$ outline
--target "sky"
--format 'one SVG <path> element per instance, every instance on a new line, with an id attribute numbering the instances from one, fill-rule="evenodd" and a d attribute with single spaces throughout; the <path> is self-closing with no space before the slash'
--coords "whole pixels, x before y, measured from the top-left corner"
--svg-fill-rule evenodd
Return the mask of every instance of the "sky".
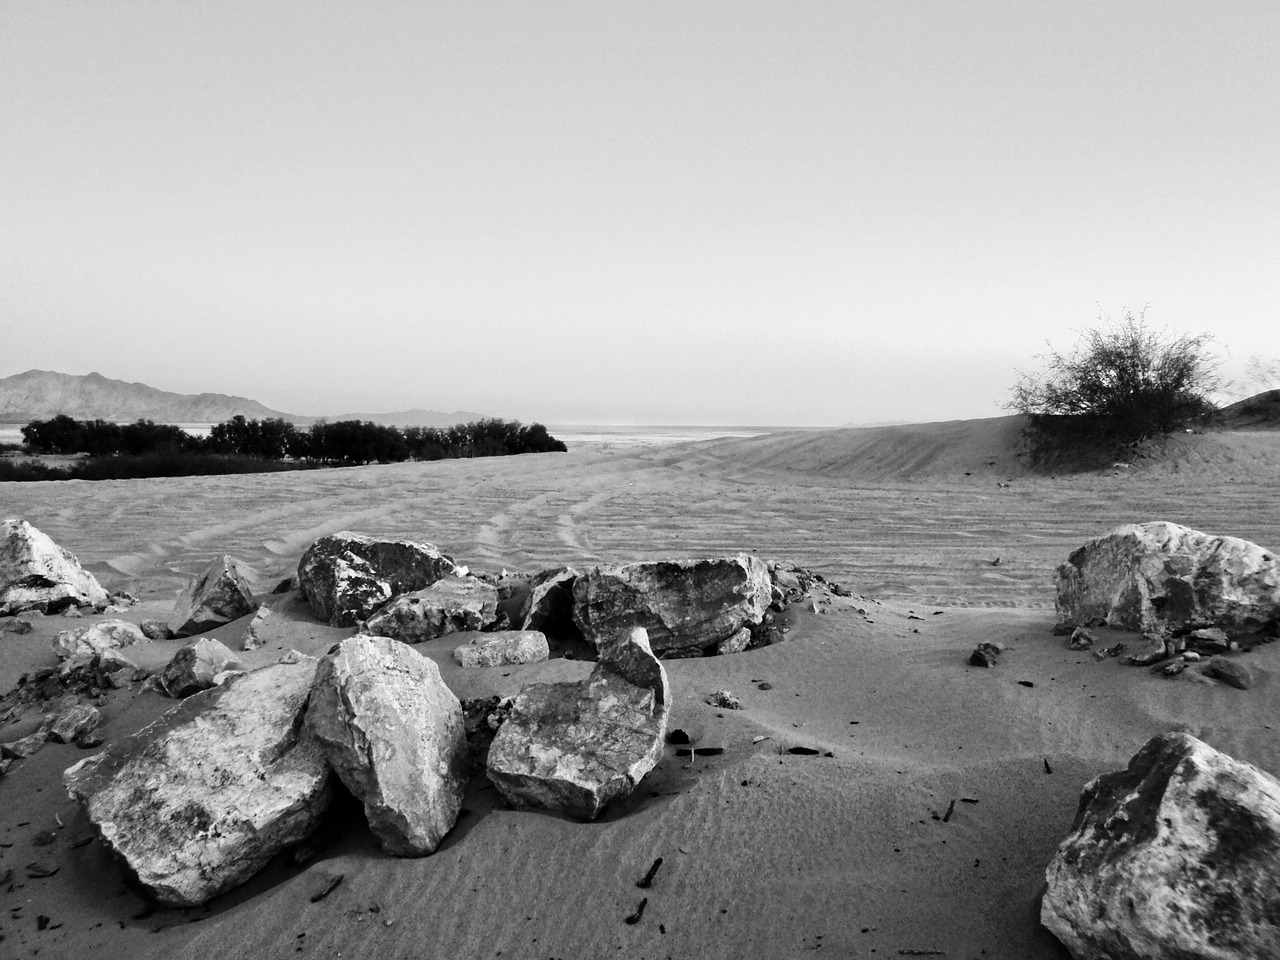
<path id="1" fill-rule="evenodd" d="M 140 381 L 169 391 L 237 393 L 303 416 L 427 407 L 550 423 L 819 425 L 1000 416 L 1019 371 L 1034 372 L 1047 345 L 1064 350 L 1103 314 L 1143 309 L 1154 326 L 1215 336 L 1229 380 L 1253 357 L 1280 358 L 1280 4 L 1266 2 L 917 2 L 698 0 L 626 2 L 166 2 L 0 0 L 0 377 L 35 368 Z"/>

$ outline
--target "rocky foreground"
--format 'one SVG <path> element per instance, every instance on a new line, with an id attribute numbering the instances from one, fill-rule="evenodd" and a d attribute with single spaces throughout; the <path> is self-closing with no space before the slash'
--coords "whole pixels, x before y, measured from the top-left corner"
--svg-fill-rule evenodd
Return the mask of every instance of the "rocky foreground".
<path id="1" fill-rule="evenodd" d="M 361 802 L 370 828 L 387 854 L 430 855 L 454 826 L 468 778 L 483 775 L 513 807 L 548 810 L 589 821 L 634 790 L 662 755 L 672 699 L 663 660 L 736 654 L 782 641 L 788 608 L 848 594 L 806 571 L 749 557 L 547 570 L 531 576 L 474 575 L 429 545 L 340 534 L 317 541 L 302 556 L 297 581 L 280 587 L 305 598 L 317 619 L 355 632 L 319 659 L 294 656 L 277 665 L 245 671 L 243 663 L 272 615 L 269 599 L 253 595 L 229 558 L 216 558 L 183 594 L 167 624 L 104 620 L 58 634 L 59 668 L 29 676 L 6 700 L 13 711 L 57 703 L 46 724 L 23 745 L 5 744 L 10 763 L 60 736 L 93 745 L 92 701 L 108 690 L 141 683 L 185 700 L 162 719 L 67 770 L 67 786 L 128 872 L 157 902 L 187 906 L 204 902 L 240 883 L 276 853 L 302 843 L 322 815 L 334 777 Z M 1116 788 L 1105 779 L 1086 788 L 1076 829 L 1050 866 L 1043 920 L 1076 957 L 1169 956 L 1174 944 L 1188 956 L 1276 956 L 1276 892 L 1259 879 L 1272 855 L 1267 813 L 1278 803 L 1273 780 L 1176 738 L 1144 747 Z M 1159 523 L 1122 529 L 1077 551 L 1058 573 L 1062 643 L 1090 650 L 1094 633 L 1116 629 L 1143 634 L 1131 652 L 1094 649 L 1182 680 L 1190 676 L 1240 687 L 1241 651 L 1274 638 L 1280 619 L 1280 589 L 1274 558 L 1263 549 Z M 478 634 L 452 655 L 468 669 L 492 669 L 574 652 L 596 663 L 582 681 L 530 686 L 505 702 L 468 704 L 455 697 L 416 645 L 462 632 Z M 10 555 L 58 558 L 67 564 L 67 583 L 56 581 L 49 559 L 4 594 L 40 613 L 93 609 L 127 611 L 130 598 L 91 591 L 70 555 L 39 542 L 33 527 L 10 524 Z M 212 622 L 231 623 L 251 616 L 238 652 L 209 638 L 186 645 L 159 672 L 147 675 L 128 652 Z M 1164 918 L 1146 909 L 1140 929 L 1121 922 L 1119 906 L 1099 912 L 1097 904 L 1141 896 L 1162 904 L 1200 898 L 1213 906 Z M 1170 787 L 1215 764 L 1237 771 L 1183 790 Z M 983 665 L 999 669 L 1011 654 L 996 648 Z M 726 691 L 719 705 L 731 710 L 737 700 Z M 1238 855 L 1242 844 L 1260 853 L 1252 859 Z"/>

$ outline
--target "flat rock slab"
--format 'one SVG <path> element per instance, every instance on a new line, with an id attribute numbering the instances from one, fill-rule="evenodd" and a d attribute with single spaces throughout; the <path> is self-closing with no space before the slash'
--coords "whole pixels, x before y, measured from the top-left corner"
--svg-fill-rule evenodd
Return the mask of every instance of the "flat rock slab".
<path id="1" fill-rule="evenodd" d="M 655 655 L 696 655 L 730 641 L 744 627 L 759 626 L 772 599 L 772 582 L 765 561 L 744 553 L 730 558 L 648 562 L 625 565 L 604 565 L 589 569 L 573 581 L 574 620 L 586 639 L 598 646 L 603 638 L 614 637 L 636 627 L 645 628 Z"/>
<path id="2" fill-rule="evenodd" d="M 245 881 L 277 853 L 312 834 L 330 800 L 329 770 L 320 744 L 302 722 L 318 661 L 298 657 L 295 662 L 275 664 L 242 676 L 221 687 L 192 696 L 138 733 L 112 743 L 106 750 L 71 767 L 63 777 L 71 796 L 79 801 L 96 830 L 146 892 L 160 904 L 184 907 L 197 906 Z"/>
<path id="3" fill-rule="evenodd" d="M 1171 733 L 1154 737 L 1133 757 L 1126 770 L 1101 776 L 1085 786 L 1072 832 L 1060 846 L 1046 873 L 1048 886 L 1042 902 L 1041 921 L 1078 960 L 1125 958 L 1129 960 L 1225 960 L 1266 960 L 1280 955 L 1280 781 L 1251 765 L 1233 759 L 1186 734 Z"/>
<path id="4" fill-rule="evenodd" d="M 369 824 L 386 852 L 401 856 L 417 856 L 433 852 L 454 824 L 461 808 L 469 767 L 462 709 L 457 697 L 444 685 L 435 662 L 392 638 L 359 635 L 343 641 L 320 662 L 306 722 L 323 746 L 326 758 L 351 793 L 363 803 Z"/>
<path id="5" fill-rule="evenodd" d="M 490 749 L 487 765 L 489 779 L 509 803 L 518 808 L 548 808 L 588 821 L 597 817 L 609 803 L 628 796 L 661 758 L 671 697 L 665 670 L 650 649 L 643 629 L 637 628 L 601 644 L 601 658 L 587 680 L 577 683 L 531 684 L 517 696 Z"/>
<path id="6" fill-rule="evenodd" d="M 423 589 L 395 597 L 377 610 L 368 619 L 362 630 L 370 635 L 390 637 L 408 643 L 416 643 L 457 632 L 481 631 L 493 625 L 497 620 L 498 590 L 496 586 L 474 577 L 448 576 Z"/>
<path id="7" fill-rule="evenodd" d="M 108 602 L 108 593 L 93 576 L 83 569 L 76 557 L 23 519 L 7 519 L 0 523 L 0 616 L 7 616 L 30 610 L 52 613 L 74 606 L 105 606 Z"/>
<path id="8" fill-rule="evenodd" d="M 452 656 L 461 667 L 476 668 L 543 662 L 549 658 L 549 646 L 545 635 L 535 630 L 497 631 L 455 648 Z"/>
<path id="9" fill-rule="evenodd" d="M 1240 538 L 1212 536 L 1167 521 L 1125 525 L 1078 548 L 1057 570 L 1057 609 L 1060 622 L 1083 626 L 1102 621 L 1113 627 L 1142 632 L 1186 632 L 1196 628 L 1219 627 L 1234 635 L 1280 624 L 1280 562 L 1272 552 Z"/>
<path id="10" fill-rule="evenodd" d="M 445 577 L 458 575 L 461 571 L 454 562 L 432 545 L 405 540 L 380 539 L 348 532 L 318 538 L 303 554 L 298 566 L 298 583 L 300 591 L 318 617 L 334 626 L 354 626 L 395 596 L 427 587 Z"/>
<path id="11" fill-rule="evenodd" d="M 184 637 L 206 632 L 251 613 L 255 608 L 253 593 L 235 558 L 225 555 L 213 561 L 199 576 L 191 580 L 176 600 L 168 625 L 174 636 Z"/>

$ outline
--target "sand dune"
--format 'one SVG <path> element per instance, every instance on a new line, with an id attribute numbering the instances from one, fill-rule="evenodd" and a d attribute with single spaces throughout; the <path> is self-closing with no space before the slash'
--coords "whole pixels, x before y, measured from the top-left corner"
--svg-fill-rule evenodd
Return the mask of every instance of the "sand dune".
<path id="1" fill-rule="evenodd" d="M 865 596 L 796 615 L 790 642 L 732 657 L 670 662 L 676 726 L 703 730 L 702 744 L 725 752 L 691 762 L 671 750 L 635 796 L 592 825 L 503 809 L 481 777 L 472 783 L 465 816 L 436 855 L 415 861 L 385 857 L 349 805 L 329 818 L 322 857 L 303 869 L 282 861 L 206 909 L 148 911 L 95 843 L 78 846 L 88 827 L 59 787 L 60 771 L 84 754 L 52 743 L 1 780 L 0 870 L 16 870 L 0 921 L 0 956 L 177 958 L 286 957 L 889 957 L 926 949 L 948 958 L 1061 960 L 1066 954 L 1035 920 L 1044 867 L 1071 823 L 1080 789 L 1089 778 L 1122 765 L 1150 734 L 1179 726 L 1227 752 L 1278 773 L 1276 651 L 1265 647 L 1249 655 L 1264 679 L 1249 692 L 1172 680 L 1071 652 L 1052 634 L 1052 569 L 1079 543 L 1121 522 L 1163 518 L 1280 547 L 1275 441 L 1244 433 L 1191 436 L 1174 461 L 1054 480 L 1015 472 L 1010 419 L 754 438 L 615 454 L 591 452 L 243 477 L 0 485 L 0 514 L 23 516 L 77 554 L 107 584 L 143 597 L 130 618 L 165 616 L 179 586 L 213 554 L 227 551 L 250 565 L 264 588 L 290 572 L 310 538 L 340 528 L 428 539 L 473 568 L 531 570 L 555 564 L 748 552 L 798 561 Z M 420 646 L 461 696 L 513 692 L 528 681 L 576 676 L 587 668 L 577 661 L 464 672 L 450 658 L 455 636 Z M 296 598 L 277 598 L 264 659 L 290 648 L 321 651 L 343 632 L 317 624 Z M 29 637 L 4 636 L 0 681 L 8 689 L 29 666 L 52 664 L 49 637 L 75 622 L 47 617 Z M 127 734 L 170 704 L 154 693 L 116 693 L 106 707 L 108 736 Z M 1000 666 L 986 671 L 965 665 L 974 643 L 990 638 L 1011 645 Z M 742 698 L 742 711 L 714 710 L 703 699 L 725 687 Z M 345 875 L 328 899 L 309 902 L 319 872 Z M 60 866 L 54 877 L 27 880 L 24 866 L 40 859 Z M 658 856 L 664 862 L 650 891 L 634 887 Z M 0 732 L 5 741 L 27 733 L 31 717 Z M 789 755 L 791 745 L 811 746 L 833 757 Z M 177 644 L 158 644 L 148 655 L 161 663 Z M 239 622 L 216 632 L 233 642 L 245 627 Z M 35 847 L 36 834 L 52 827 L 54 843 Z M 623 923 L 649 897 L 640 923 Z M 950 822 L 932 819 L 957 800 Z"/>

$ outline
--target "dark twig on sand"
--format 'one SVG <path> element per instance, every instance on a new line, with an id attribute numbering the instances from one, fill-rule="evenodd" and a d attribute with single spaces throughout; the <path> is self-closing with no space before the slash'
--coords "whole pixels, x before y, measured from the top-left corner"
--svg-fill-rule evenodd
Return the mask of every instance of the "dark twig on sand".
<path id="1" fill-rule="evenodd" d="M 644 889 L 650 888 L 655 876 L 663 862 L 663 857 L 658 857 L 653 863 L 644 878 L 636 883 L 637 887 Z"/>
<path id="2" fill-rule="evenodd" d="M 951 818 L 955 809 L 956 800 L 953 798 L 950 802 L 946 812 L 942 818 L 942 822 L 947 823 Z"/>
<path id="3" fill-rule="evenodd" d="M 635 912 L 631 915 L 625 918 L 624 922 L 629 925 L 636 925 L 641 919 L 648 902 L 647 897 L 641 900 Z"/>

